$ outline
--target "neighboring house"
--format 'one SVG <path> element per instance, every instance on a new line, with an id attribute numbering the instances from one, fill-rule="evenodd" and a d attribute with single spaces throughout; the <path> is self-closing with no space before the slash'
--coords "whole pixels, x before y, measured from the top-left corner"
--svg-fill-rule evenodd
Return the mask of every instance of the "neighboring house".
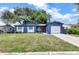
<path id="1" fill-rule="evenodd" d="M 4 26 L 0 26 L 0 33 L 11 33 L 15 32 L 15 28 L 13 26 L 9 25 L 2 25 Z"/>
<path id="2" fill-rule="evenodd" d="M 66 33 L 66 32 L 62 25 L 64 24 L 59 22 L 54 21 L 54 22 L 46 24 L 42 24 L 30 23 L 25 24 L 21 25 L 15 25 L 16 32 L 25 32 L 23 33 L 28 32 L 41 32 L 51 34 L 55 34 Z"/>
<path id="3" fill-rule="evenodd" d="M 63 25 L 64 29 L 70 29 L 71 28 L 70 24 L 65 24 Z"/>
<path id="4" fill-rule="evenodd" d="M 62 26 L 66 29 L 75 28 L 79 28 L 79 24 L 65 24 Z"/>
<path id="5" fill-rule="evenodd" d="M 71 27 L 72 28 L 79 28 L 79 24 L 74 24 L 70 25 Z"/>

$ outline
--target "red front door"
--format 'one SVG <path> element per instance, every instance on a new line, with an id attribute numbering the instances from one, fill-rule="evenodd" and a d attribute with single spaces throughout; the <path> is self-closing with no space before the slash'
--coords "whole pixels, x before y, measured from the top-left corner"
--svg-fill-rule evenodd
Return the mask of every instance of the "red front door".
<path id="1" fill-rule="evenodd" d="M 44 32 L 44 26 L 42 26 L 41 30 L 42 28 L 42 32 Z"/>

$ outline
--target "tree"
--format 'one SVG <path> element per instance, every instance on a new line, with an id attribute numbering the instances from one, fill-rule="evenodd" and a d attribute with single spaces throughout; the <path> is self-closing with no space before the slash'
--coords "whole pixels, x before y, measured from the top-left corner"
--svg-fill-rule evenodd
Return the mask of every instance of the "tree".
<path id="1" fill-rule="evenodd" d="M 49 21 L 50 19 L 49 16 L 50 18 L 49 14 L 45 13 L 47 12 L 43 10 L 39 10 L 37 14 L 36 21 L 39 23 L 47 23 L 48 19 Z"/>
<path id="2" fill-rule="evenodd" d="M 79 11 L 79 3 L 76 3 L 75 2 L 77 11 Z M 79 18 L 77 23 L 78 25 L 79 23 Z"/>
<path id="3" fill-rule="evenodd" d="M 14 14 L 18 15 L 20 24 L 21 22 L 25 24 L 27 22 L 25 21 L 30 21 L 31 19 L 31 15 L 32 9 L 28 8 L 17 8 L 14 12 Z"/>
<path id="4" fill-rule="evenodd" d="M 8 23 L 12 23 L 19 22 L 21 24 L 25 24 L 29 21 L 30 22 L 35 21 L 37 23 L 46 23 L 48 22 L 46 21 L 50 19 L 49 14 L 45 13 L 47 12 L 43 10 L 34 10 L 30 8 L 16 8 L 14 12 L 15 13 L 12 13 L 9 11 L 8 10 L 3 13 L 2 17 L 3 21 L 6 21 Z"/>
<path id="5" fill-rule="evenodd" d="M 14 16 L 10 11 L 6 10 L 5 9 L 5 13 L 4 11 L 1 17 L 2 19 L 2 20 L 4 23 L 9 24 L 13 22 Z"/>
<path id="6" fill-rule="evenodd" d="M 76 5 L 77 10 L 79 11 L 79 3 L 75 3 Z"/>

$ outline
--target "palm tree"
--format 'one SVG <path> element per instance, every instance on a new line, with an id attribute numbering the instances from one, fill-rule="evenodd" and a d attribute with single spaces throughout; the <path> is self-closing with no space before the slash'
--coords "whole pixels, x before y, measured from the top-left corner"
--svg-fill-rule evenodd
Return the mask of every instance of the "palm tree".
<path id="1" fill-rule="evenodd" d="M 37 14 L 36 21 L 39 23 L 47 23 L 47 19 L 48 21 L 50 17 L 49 14 L 45 13 L 47 12 L 43 10 L 39 10 Z"/>

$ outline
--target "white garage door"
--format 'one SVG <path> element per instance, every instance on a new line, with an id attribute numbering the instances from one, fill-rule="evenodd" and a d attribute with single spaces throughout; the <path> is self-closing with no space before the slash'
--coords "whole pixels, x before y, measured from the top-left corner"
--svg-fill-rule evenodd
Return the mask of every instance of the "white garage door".
<path id="1" fill-rule="evenodd" d="M 51 34 L 57 34 L 61 33 L 61 29 L 60 26 L 51 26 Z"/>

